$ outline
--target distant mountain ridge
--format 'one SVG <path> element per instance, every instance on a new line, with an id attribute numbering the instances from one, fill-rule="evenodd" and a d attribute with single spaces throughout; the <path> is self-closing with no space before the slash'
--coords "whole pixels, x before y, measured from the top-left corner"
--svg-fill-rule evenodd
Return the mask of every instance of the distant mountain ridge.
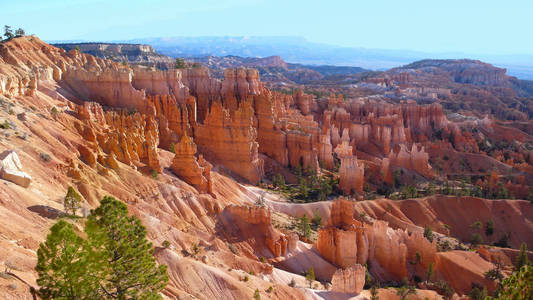
<path id="1" fill-rule="evenodd" d="M 289 63 L 285 62 L 280 56 L 271 56 L 263 58 L 231 56 L 206 56 L 204 57 L 195 57 L 187 59 L 193 62 L 200 63 L 208 67 L 213 75 L 218 78 L 223 78 L 223 70 L 227 68 L 249 67 L 258 69 L 262 80 L 266 82 L 277 84 L 305 84 L 323 79 L 327 76 L 334 75 L 343 75 L 356 74 L 369 71 L 359 67 L 325 65 L 319 66 Z"/>
<path id="2" fill-rule="evenodd" d="M 120 42 L 150 44 L 159 52 L 172 57 L 226 56 L 231 55 L 243 57 L 267 57 L 275 55 L 282 57 L 284 61 L 309 65 L 321 65 L 354 66 L 375 70 L 383 70 L 408 64 L 412 62 L 427 59 L 460 59 L 467 58 L 478 59 L 507 69 L 509 74 L 524 79 L 533 79 L 533 55 L 484 55 L 460 53 L 430 53 L 418 51 L 353 48 L 311 42 L 301 37 L 177 37 L 136 39 Z"/>

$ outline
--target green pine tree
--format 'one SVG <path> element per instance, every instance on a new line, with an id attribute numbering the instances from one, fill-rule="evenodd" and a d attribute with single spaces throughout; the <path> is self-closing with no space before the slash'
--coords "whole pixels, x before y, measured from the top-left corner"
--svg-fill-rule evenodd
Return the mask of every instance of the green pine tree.
<path id="1" fill-rule="evenodd" d="M 76 215 L 76 212 L 80 207 L 82 199 L 80 195 L 76 192 L 73 187 L 69 186 L 67 193 L 64 199 L 63 205 L 64 205 L 65 212 L 69 213 L 69 210 L 72 215 Z"/>
<path id="2" fill-rule="evenodd" d="M 300 219 L 298 225 L 301 235 L 305 237 L 305 238 L 309 238 L 311 231 L 310 223 L 309 219 L 305 213 Z"/>
<path id="3" fill-rule="evenodd" d="M 88 239 L 94 248 L 105 255 L 105 268 L 99 277 L 100 285 L 104 298 L 109 299 L 162 299 L 158 293 L 166 286 L 168 280 L 166 265 L 157 265 L 153 255 L 153 246 L 146 238 L 146 229 L 135 216 L 128 216 L 127 205 L 109 196 L 102 199 L 99 207 L 91 213 L 86 225 Z"/>
<path id="4" fill-rule="evenodd" d="M 520 247 L 520 250 L 518 255 L 516 259 L 515 266 L 515 270 L 519 270 L 525 265 L 529 265 L 528 255 L 528 251 L 527 246 L 525 243 L 522 243 Z"/>
<path id="5" fill-rule="evenodd" d="M 37 284 L 40 286 L 39 295 L 42 299 L 93 299 L 97 298 L 96 292 L 98 289 L 97 277 L 89 275 L 99 273 L 99 269 L 102 264 L 97 261 L 98 256 L 91 253 L 85 240 L 84 240 L 75 233 L 73 225 L 62 220 L 51 227 L 51 232 L 47 237 L 46 241 L 41 244 L 37 252 L 38 260 L 35 270 L 36 269 L 38 275 Z"/>
<path id="6" fill-rule="evenodd" d="M 514 299 L 533 299 L 533 267 L 524 264 L 520 270 L 514 273 L 503 281 L 497 297 L 495 298 L 486 298 L 489 299 L 497 299 L 501 300 Z"/>
<path id="7" fill-rule="evenodd" d="M 312 286 L 313 281 L 315 280 L 315 276 L 313 267 L 309 267 L 308 271 L 306 273 L 306 280 L 307 280 L 309 284 L 309 288 L 313 287 Z"/>

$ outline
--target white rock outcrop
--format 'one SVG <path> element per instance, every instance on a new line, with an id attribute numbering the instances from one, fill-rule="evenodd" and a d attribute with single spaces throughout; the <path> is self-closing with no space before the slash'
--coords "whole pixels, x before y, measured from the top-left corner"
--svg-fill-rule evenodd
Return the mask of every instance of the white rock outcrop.
<path id="1" fill-rule="evenodd" d="M 0 178 L 10 181 L 18 185 L 22 186 L 26 188 L 30 185 L 32 178 L 27 173 L 23 172 L 21 163 L 18 156 L 14 150 L 6 150 L 0 154 Z"/>

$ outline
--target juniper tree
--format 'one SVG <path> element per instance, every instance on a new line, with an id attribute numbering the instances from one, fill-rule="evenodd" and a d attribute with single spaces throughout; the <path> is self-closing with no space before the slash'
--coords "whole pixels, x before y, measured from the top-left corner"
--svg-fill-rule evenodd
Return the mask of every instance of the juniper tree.
<path id="1" fill-rule="evenodd" d="M 99 283 L 102 295 L 106 299 L 162 299 L 158 293 L 166 286 L 168 280 L 166 265 L 157 265 L 153 255 L 153 246 L 146 238 L 146 229 L 135 216 L 128 216 L 128 211 L 126 205 L 110 196 L 106 196 L 102 199 L 99 207 L 92 211 L 86 225 L 87 238 L 96 251 L 103 253 L 105 261 L 105 267 L 99 276 Z"/>
<path id="2" fill-rule="evenodd" d="M 68 190 L 63 202 L 64 208 L 68 214 L 69 210 L 72 215 L 76 215 L 76 211 L 80 208 L 81 201 L 82 201 L 81 197 L 76 191 L 73 187 L 69 186 Z"/>

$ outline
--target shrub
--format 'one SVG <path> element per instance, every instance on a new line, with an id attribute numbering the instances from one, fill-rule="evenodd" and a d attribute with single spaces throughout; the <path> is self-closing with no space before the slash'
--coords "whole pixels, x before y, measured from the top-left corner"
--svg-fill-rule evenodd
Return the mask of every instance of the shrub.
<path id="1" fill-rule="evenodd" d="M 483 239 L 480 234 L 476 233 L 475 233 L 471 235 L 470 240 L 471 243 L 474 247 L 478 245 L 483 243 Z"/>
<path id="2" fill-rule="evenodd" d="M 455 290 L 448 284 L 448 282 L 441 280 L 440 280 L 434 284 L 434 288 L 437 292 L 439 294 L 443 295 L 446 300 L 452 299 L 453 295 L 455 294 Z"/>
<path id="3" fill-rule="evenodd" d="M 370 300 L 379 300 L 378 293 L 379 293 L 377 289 L 379 288 L 378 286 L 374 285 L 373 285 L 370 290 L 371 296 Z"/>
<path id="4" fill-rule="evenodd" d="M 167 249 L 170 248 L 171 245 L 169 241 L 168 240 L 164 240 L 162 244 L 163 248 Z"/>
<path id="5" fill-rule="evenodd" d="M 296 285 L 295 279 L 293 277 L 288 285 L 291 287 L 295 287 Z"/>
<path id="6" fill-rule="evenodd" d="M 434 268 L 433 263 L 430 263 L 427 268 L 426 273 L 426 280 L 429 282 L 431 282 L 434 272 Z"/>
<path id="7" fill-rule="evenodd" d="M 472 288 L 470 292 L 467 295 L 474 300 L 484 300 L 487 296 L 487 291 L 486 287 L 483 287 L 475 283 L 472 283 Z"/>
<path id="8" fill-rule="evenodd" d="M 411 294 L 415 294 L 416 292 L 415 287 L 413 286 L 405 286 L 405 285 L 398 288 L 397 289 L 396 294 L 401 298 L 399 299 L 403 300 L 407 299 L 407 296 Z"/>
<path id="9" fill-rule="evenodd" d="M 322 219 L 321 217 L 315 209 L 314 215 L 311 221 L 311 222 L 316 230 L 317 229 L 321 227 L 322 223 Z"/>
<path id="10" fill-rule="evenodd" d="M 260 300 L 261 296 L 260 298 L 260 292 L 257 288 L 254 293 L 253 298 L 256 300 Z"/>
<path id="11" fill-rule="evenodd" d="M 428 225 L 426 228 L 425 226 L 424 232 L 424 236 L 428 241 L 433 242 L 433 233 L 430 227 Z"/>
<path id="12" fill-rule="evenodd" d="M 3 129 L 10 129 L 11 127 L 8 121 L 6 120 L 2 123 L 0 123 L 0 128 Z"/>
<path id="13" fill-rule="evenodd" d="M 169 151 L 173 153 L 175 153 L 175 144 L 172 142 L 169 147 Z"/>
<path id="14" fill-rule="evenodd" d="M 151 175 L 153 179 L 158 179 L 159 173 L 155 170 L 151 170 Z"/>
<path id="15" fill-rule="evenodd" d="M 488 220 L 485 225 L 485 233 L 487 236 L 491 236 L 494 232 L 494 224 L 492 220 Z"/>
<path id="16" fill-rule="evenodd" d="M 53 106 L 51 110 L 51 113 L 54 118 L 56 118 L 58 114 L 59 113 L 57 108 L 54 106 Z"/>
<path id="17" fill-rule="evenodd" d="M 51 156 L 45 153 L 40 153 L 40 157 L 43 161 L 48 162 L 51 160 Z"/>
<path id="18" fill-rule="evenodd" d="M 186 64 L 185 60 L 182 58 L 176 58 L 175 63 L 175 68 L 178 69 L 185 69 L 187 67 Z"/>

